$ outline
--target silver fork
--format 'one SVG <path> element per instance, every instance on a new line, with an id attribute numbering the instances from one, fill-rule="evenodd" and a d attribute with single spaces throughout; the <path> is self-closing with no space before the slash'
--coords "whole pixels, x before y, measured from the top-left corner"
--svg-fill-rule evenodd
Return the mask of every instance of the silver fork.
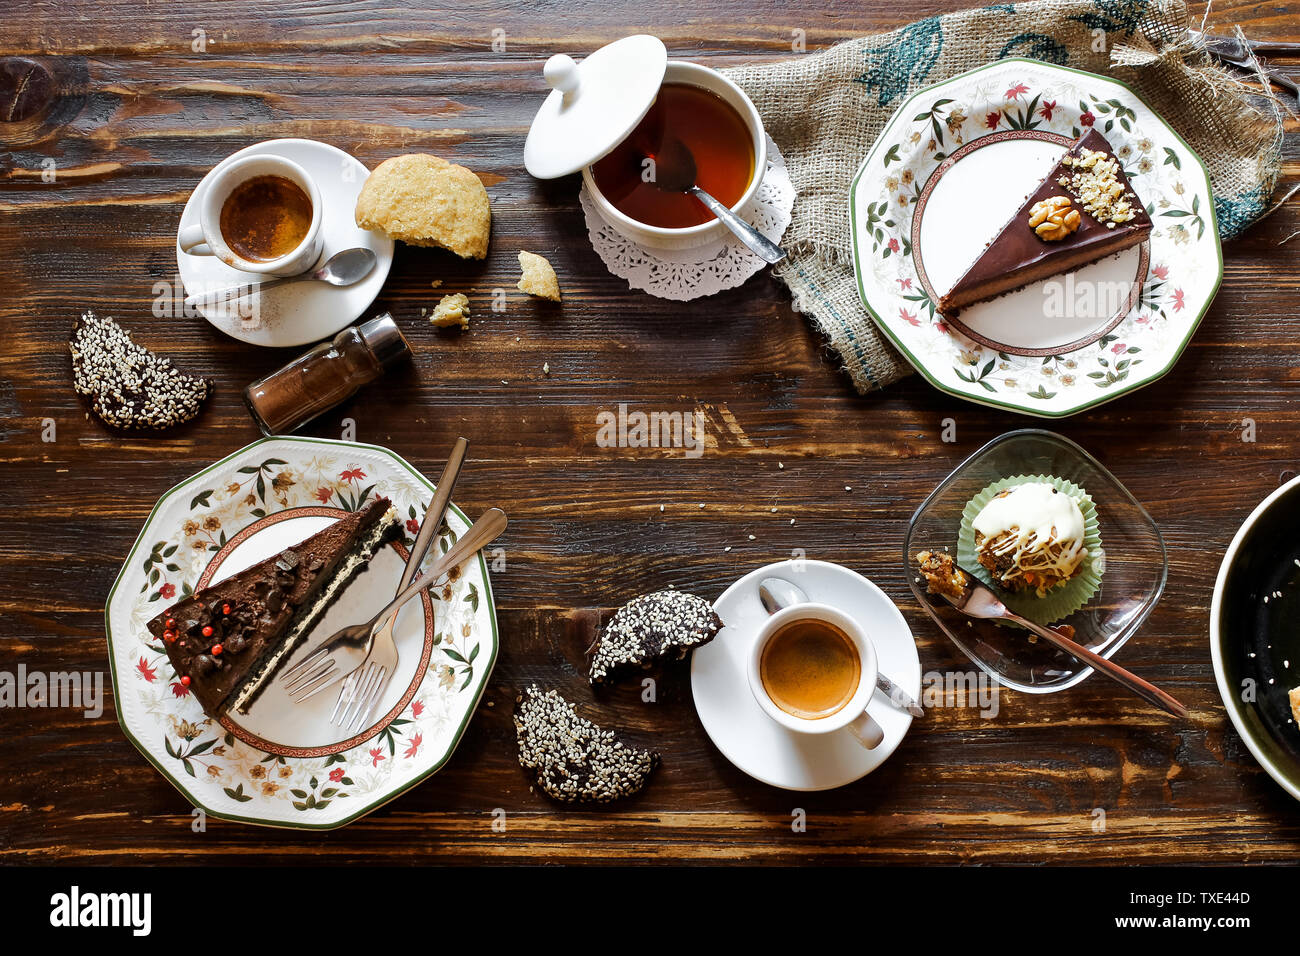
<path id="1" fill-rule="evenodd" d="M 398 663 L 399 655 L 393 635 L 397 614 L 386 620 L 375 634 L 367 660 L 343 680 L 338 698 L 330 718 L 332 724 L 345 728 L 355 724 L 358 730 L 382 694 Z M 442 524 L 468 447 L 468 441 L 461 436 L 454 446 L 435 488 L 435 494 L 426 510 L 396 591 L 399 595 L 411 584 Z"/>
<path id="2" fill-rule="evenodd" d="M 453 488 L 466 454 L 468 441 L 461 436 L 453 447 L 413 543 L 396 593 L 400 594 L 409 586 L 428 550 L 450 502 Z M 318 643 L 312 652 L 281 674 L 279 679 L 287 685 L 295 685 L 316 665 L 324 662 L 332 636 Z M 436 516 L 436 522 L 431 523 L 430 519 Z M 332 680 L 323 686 L 329 686 Z"/>
<path id="3" fill-rule="evenodd" d="M 363 663 L 368 655 L 377 626 L 408 601 L 441 580 L 443 575 L 499 536 L 507 527 L 507 517 L 500 508 L 489 508 L 447 552 L 437 559 L 426 573 L 398 596 L 368 622 L 343 628 L 322 643 L 314 653 L 286 673 L 288 694 L 295 703 L 299 703 L 341 680 Z"/>
<path id="4" fill-rule="evenodd" d="M 391 634 L 393 617 L 376 635 L 366 661 L 344 679 L 330 722 L 350 733 L 354 733 L 359 729 L 379 698 L 398 662 L 398 650 Z"/>

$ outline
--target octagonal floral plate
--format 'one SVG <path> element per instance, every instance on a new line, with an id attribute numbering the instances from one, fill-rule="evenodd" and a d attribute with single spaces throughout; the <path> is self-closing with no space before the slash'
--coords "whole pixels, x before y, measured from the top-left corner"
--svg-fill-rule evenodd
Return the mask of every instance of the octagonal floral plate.
<path id="1" fill-rule="evenodd" d="M 442 767 L 458 743 L 481 696 L 497 656 L 498 636 L 487 564 L 482 553 L 463 564 L 435 594 L 405 605 L 394 624 L 400 663 L 368 726 L 357 734 L 345 734 L 328 721 L 338 695 L 330 690 L 294 706 L 278 683 L 269 684 L 247 715 L 210 719 L 176 678 L 164 649 L 152 639 L 144 624 L 177 600 L 300 541 L 380 494 L 390 498 L 404 522 L 405 538 L 380 551 L 337 600 L 292 660 L 308 653 L 315 639 L 376 614 L 393 596 L 433 486 L 402 458 L 378 446 L 294 437 L 260 439 L 172 488 L 155 505 L 112 588 L 105 611 L 114 694 L 120 723 L 133 744 L 196 806 L 220 818 L 271 826 L 328 829 L 348 824 L 410 788 Z M 445 551 L 472 523 L 453 505 L 447 515 L 448 532 L 431 552 Z"/>
<path id="2" fill-rule="evenodd" d="M 850 222 L 856 273 L 864 308 L 910 363 L 938 389 L 979 403 L 1043 417 L 1063 417 L 1103 403 L 1158 379 L 1176 363 L 1216 293 L 1222 277 L 1222 260 L 1208 171 L 1179 135 L 1122 83 L 1099 75 L 1014 57 L 974 70 L 914 93 L 889 121 L 850 186 Z M 1155 225 L 1147 243 L 1100 261 L 944 317 L 935 303 L 965 271 L 1067 149 L 1090 126 L 1105 135 Z"/>

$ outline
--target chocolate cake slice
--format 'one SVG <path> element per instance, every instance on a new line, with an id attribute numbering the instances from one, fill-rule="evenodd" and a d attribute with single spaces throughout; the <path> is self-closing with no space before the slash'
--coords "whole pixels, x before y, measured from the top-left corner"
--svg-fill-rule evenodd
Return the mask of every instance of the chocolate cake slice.
<path id="1" fill-rule="evenodd" d="M 1093 128 L 1076 141 L 964 274 L 938 303 L 939 312 L 949 316 L 972 304 L 984 301 L 1058 274 L 1069 272 L 1143 242 L 1152 231 L 1152 222 L 1105 137 Z"/>
<path id="2" fill-rule="evenodd" d="M 301 542 L 179 602 L 146 624 L 150 632 L 165 648 L 179 681 L 191 691 L 207 715 L 218 718 L 228 711 L 246 712 L 277 668 L 288 659 L 333 602 L 366 567 L 375 553 L 399 531 L 400 524 L 388 498 L 377 499 L 359 511 L 346 513 L 327 528 Z"/>

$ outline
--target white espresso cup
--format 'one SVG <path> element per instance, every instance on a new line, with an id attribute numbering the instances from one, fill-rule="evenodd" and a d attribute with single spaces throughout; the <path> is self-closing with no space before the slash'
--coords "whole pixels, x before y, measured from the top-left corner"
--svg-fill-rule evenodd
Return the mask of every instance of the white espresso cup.
<path id="1" fill-rule="evenodd" d="M 179 233 L 178 244 L 182 252 L 192 255 L 215 256 L 233 268 L 250 273 L 274 276 L 294 276 L 315 267 L 323 249 L 321 197 L 317 185 L 301 166 L 285 158 L 273 155 L 253 155 L 236 160 L 221 168 L 211 177 L 199 204 L 199 222 L 185 227 Z M 237 255 L 224 240 L 219 222 L 223 207 L 233 191 L 249 180 L 261 176 L 279 176 L 296 184 L 305 192 L 311 203 L 312 217 L 307 233 L 297 246 L 287 254 L 271 260 L 250 260 Z"/>
<path id="2" fill-rule="evenodd" d="M 767 716 L 786 729 L 801 734 L 825 734 L 847 728 L 864 748 L 873 749 L 883 741 L 883 729 L 866 711 L 875 689 L 878 670 L 877 656 L 873 645 L 863 628 L 852 618 L 832 606 L 813 603 L 800 603 L 782 609 L 769 617 L 753 642 L 748 659 L 747 672 L 751 691 Z M 781 708 L 771 697 L 763 683 L 761 669 L 763 654 L 770 640 L 793 622 L 812 619 L 831 625 L 850 639 L 857 653 L 860 667 L 858 685 L 850 698 L 839 710 L 819 718 L 799 717 Z"/>

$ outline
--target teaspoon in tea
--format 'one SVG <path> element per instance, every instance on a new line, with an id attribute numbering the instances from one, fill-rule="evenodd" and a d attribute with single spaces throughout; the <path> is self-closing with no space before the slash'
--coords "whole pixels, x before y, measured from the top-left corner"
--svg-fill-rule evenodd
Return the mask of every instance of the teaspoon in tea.
<path id="1" fill-rule="evenodd" d="M 701 202 L 739 238 L 749 249 L 769 263 L 776 264 L 786 259 L 786 252 L 748 223 L 738 217 L 717 199 L 698 186 L 696 161 L 689 148 L 679 139 L 667 137 L 657 155 L 646 156 L 654 162 L 654 184 L 664 192 L 689 193 Z"/>
<path id="2" fill-rule="evenodd" d="M 774 614 L 781 609 L 803 603 L 809 603 L 809 598 L 803 590 L 793 583 L 783 578 L 767 577 L 759 581 L 758 592 L 761 603 L 769 614 Z M 882 672 L 877 671 L 877 688 L 886 694 L 895 706 L 918 718 L 925 717 L 925 712 L 909 694 Z"/>
<path id="3" fill-rule="evenodd" d="M 194 304 L 215 299 L 236 298 L 288 283 L 303 281 L 319 281 L 338 287 L 351 286 L 367 277 L 373 270 L 377 262 L 377 256 L 372 250 L 362 247 L 355 247 L 338 252 L 313 271 L 294 276 L 275 278 L 257 283 L 239 285 L 186 297 L 186 304 Z"/>

